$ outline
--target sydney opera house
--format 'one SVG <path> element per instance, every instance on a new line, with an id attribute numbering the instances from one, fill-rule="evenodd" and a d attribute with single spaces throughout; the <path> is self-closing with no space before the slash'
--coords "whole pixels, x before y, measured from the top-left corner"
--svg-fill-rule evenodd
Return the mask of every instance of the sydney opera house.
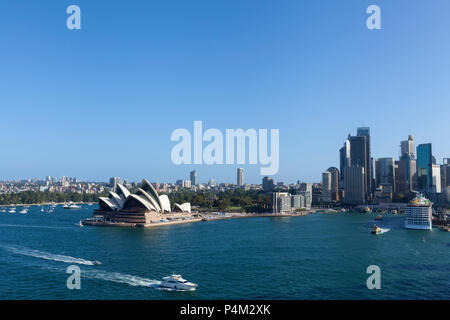
<path id="1" fill-rule="evenodd" d="M 191 208 L 190 203 L 176 204 L 172 207 L 167 195 L 159 195 L 153 186 L 144 178 L 139 189 L 133 194 L 122 185 L 118 184 L 116 190 L 109 192 L 109 197 L 99 197 L 99 207 L 94 213 L 94 217 L 101 217 L 108 221 L 119 223 L 146 224 L 155 223 L 167 218 L 179 218 L 191 214 Z"/>

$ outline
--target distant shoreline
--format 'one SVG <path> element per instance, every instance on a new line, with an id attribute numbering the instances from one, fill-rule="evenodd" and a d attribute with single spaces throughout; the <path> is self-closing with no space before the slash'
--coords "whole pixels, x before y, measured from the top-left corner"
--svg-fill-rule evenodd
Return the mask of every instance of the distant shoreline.
<path id="1" fill-rule="evenodd" d="M 38 206 L 57 205 L 63 205 L 71 202 L 70 201 L 68 202 L 51 202 L 43 203 L 25 204 L 10 204 L 0 205 L 0 207 L 25 207 Z M 76 204 L 97 204 L 97 202 L 73 202 L 73 201 L 70 203 Z"/>

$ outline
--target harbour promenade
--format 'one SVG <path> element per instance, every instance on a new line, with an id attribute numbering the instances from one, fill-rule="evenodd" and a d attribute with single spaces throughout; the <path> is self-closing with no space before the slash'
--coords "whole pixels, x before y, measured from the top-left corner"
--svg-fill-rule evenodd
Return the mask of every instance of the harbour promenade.
<path id="1" fill-rule="evenodd" d="M 285 213 L 281 214 L 269 213 L 233 213 L 221 214 L 207 213 L 197 214 L 195 213 L 189 216 L 184 216 L 181 218 L 176 218 L 162 219 L 159 221 L 153 221 L 150 223 L 136 223 L 116 222 L 108 220 L 95 218 L 88 218 L 83 220 L 82 224 L 86 226 L 120 227 L 142 227 L 146 228 L 166 226 L 189 223 L 199 222 L 203 221 L 204 222 L 221 220 L 232 219 L 252 218 L 263 217 L 298 217 L 307 215 L 316 211 L 312 210 L 298 213 Z"/>

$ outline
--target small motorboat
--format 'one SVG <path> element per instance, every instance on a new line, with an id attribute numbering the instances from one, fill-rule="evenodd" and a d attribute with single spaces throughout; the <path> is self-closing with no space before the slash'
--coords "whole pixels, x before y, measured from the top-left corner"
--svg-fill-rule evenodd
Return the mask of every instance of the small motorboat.
<path id="1" fill-rule="evenodd" d="M 9 209 L 8 213 L 16 213 L 16 209 L 17 208 L 13 207 Z"/>
<path id="2" fill-rule="evenodd" d="M 95 260 L 94 262 L 93 260 L 93 265 L 99 265 L 103 264 L 99 261 Z"/>
<path id="3" fill-rule="evenodd" d="M 27 214 L 28 213 L 27 209 L 22 209 L 22 210 L 18 212 L 21 214 Z"/>
<path id="4" fill-rule="evenodd" d="M 71 202 L 68 204 L 66 204 L 62 207 L 65 209 L 79 209 L 82 207 Z"/>
<path id="5" fill-rule="evenodd" d="M 381 214 L 380 214 L 376 216 L 375 220 L 382 220 L 383 218 Z"/>
<path id="6" fill-rule="evenodd" d="M 193 283 L 189 282 L 181 277 L 181 275 L 179 275 L 173 274 L 173 275 L 165 277 L 162 280 L 160 286 L 162 288 L 174 289 L 179 290 L 191 290 L 191 291 L 196 289 L 198 285 Z"/>

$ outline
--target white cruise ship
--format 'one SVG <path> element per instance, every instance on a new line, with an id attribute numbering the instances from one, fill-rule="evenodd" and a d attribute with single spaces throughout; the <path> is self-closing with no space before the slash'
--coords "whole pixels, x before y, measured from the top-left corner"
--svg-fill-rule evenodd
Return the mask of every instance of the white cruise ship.
<path id="1" fill-rule="evenodd" d="M 432 202 L 424 197 L 422 194 L 418 194 L 408 205 L 406 209 L 406 217 L 405 228 L 409 229 L 426 230 L 432 230 Z"/>

